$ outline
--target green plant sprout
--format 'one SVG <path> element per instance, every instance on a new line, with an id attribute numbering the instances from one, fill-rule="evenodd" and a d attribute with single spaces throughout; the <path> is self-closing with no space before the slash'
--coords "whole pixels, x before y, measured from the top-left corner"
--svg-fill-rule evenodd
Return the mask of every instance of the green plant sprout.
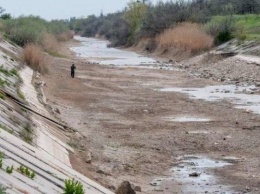
<path id="1" fill-rule="evenodd" d="M 0 186 L 0 194 L 8 194 L 6 192 L 6 188 L 1 185 Z"/>
<path id="2" fill-rule="evenodd" d="M 10 167 L 9 165 L 6 169 L 6 171 L 8 174 L 12 174 L 13 173 L 13 169 L 14 169 L 13 165 Z"/>
<path id="3" fill-rule="evenodd" d="M 4 153 L 2 152 L 0 152 L 0 159 L 3 159 L 4 157 Z M 2 129 L 1 125 L 0 126 Z"/>
<path id="4" fill-rule="evenodd" d="M 30 171 L 28 167 L 26 167 L 25 172 L 26 176 L 30 177 L 31 172 Z"/>
<path id="5" fill-rule="evenodd" d="M 31 179 L 34 179 L 36 175 L 35 172 L 32 172 L 30 176 Z"/>
<path id="6" fill-rule="evenodd" d="M 3 164 L 3 160 L 1 158 L 0 160 L 0 169 L 2 169 Z"/>
<path id="7" fill-rule="evenodd" d="M 34 179 L 36 175 L 35 172 L 31 171 L 30 170 L 28 167 L 24 167 L 22 164 L 17 170 L 22 174 L 32 179 Z"/>
<path id="8" fill-rule="evenodd" d="M 25 172 L 25 167 L 21 165 L 18 169 L 21 173 L 22 174 L 26 173 Z"/>
<path id="9" fill-rule="evenodd" d="M 84 191 L 83 186 L 80 182 L 73 180 L 75 179 L 71 179 L 69 180 L 65 180 L 65 184 L 64 193 L 62 194 L 84 194 Z"/>

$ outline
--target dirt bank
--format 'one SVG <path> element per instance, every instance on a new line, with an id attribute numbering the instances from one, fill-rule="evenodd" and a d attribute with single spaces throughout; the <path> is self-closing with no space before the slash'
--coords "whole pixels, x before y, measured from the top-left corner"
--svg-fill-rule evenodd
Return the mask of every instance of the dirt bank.
<path id="1" fill-rule="evenodd" d="M 232 165 L 206 172 L 219 177 L 217 183 L 209 181 L 202 191 L 206 192 L 211 187 L 218 184 L 231 186 L 231 190 L 237 192 L 248 192 L 257 193 L 260 188 L 259 181 L 260 140 L 259 127 L 260 116 L 243 110 L 235 109 L 228 101 L 212 102 L 190 99 L 187 95 L 178 93 L 161 92 L 157 89 L 172 87 L 201 87 L 220 84 L 212 79 L 202 79 L 192 75 L 186 71 L 170 71 L 158 69 L 143 69 L 131 67 L 125 67 L 103 66 L 89 63 L 74 56 L 71 52 L 68 59 L 54 59 L 49 66 L 49 74 L 42 77 L 46 84 L 44 90 L 49 104 L 61 113 L 56 115 L 79 132 L 73 135 L 69 143 L 78 151 L 71 155 L 71 165 L 80 172 L 96 180 L 109 188 L 114 189 L 124 180 L 128 180 L 135 185 L 141 186 L 143 193 L 157 193 L 155 187 L 150 184 L 155 178 L 163 176 L 167 177 L 171 168 L 178 165 L 180 161 L 178 157 L 186 155 L 197 155 L 209 157 L 218 161 L 228 157 L 234 157 L 238 159 L 231 159 Z M 166 119 L 170 117 L 182 117 L 184 116 L 210 118 L 205 122 L 176 122 Z M 176 180 L 173 188 L 169 187 L 159 188 L 166 193 L 181 193 L 182 183 Z M 69 71 L 72 62 L 77 64 L 76 79 L 71 79 Z M 225 187 L 220 186 L 214 191 L 225 192 Z M 193 67 L 197 69 L 202 68 L 198 66 Z"/>
<path id="2" fill-rule="evenodd" d="M 171 48 L 166 51 L 159 49 L 155 51 L 150 52 L 146 50 L 147 45 L 150 45 L 146 42 L 141 42 L 135 46 L 130 48 L 125 49 L 140 53 L 146 56 L 149 56 L 156 59 L 161 62 L 161 66 L 170 65 L 176 68 L 184 70 L 188 72 L 194 76 L 205 79 L 208 79 L 226 84 L 247 85 L 253 85 L 260 86 L 260 56 L 259 58 L 260 43 L 256 41 L 245 41 L 244 43 L 240 43 L 236 40 L 231 40 L 231 41 L 219 46 L 212 49 L 206 52 L 197 53 L 197 54 L 187 51 L 175 48 Z"/>

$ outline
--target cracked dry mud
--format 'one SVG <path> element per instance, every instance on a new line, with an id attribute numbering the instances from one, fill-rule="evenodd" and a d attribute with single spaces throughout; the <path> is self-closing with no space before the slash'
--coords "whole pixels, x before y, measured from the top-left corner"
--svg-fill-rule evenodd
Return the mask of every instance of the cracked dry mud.
<path id="1" fill-rule="evenodd" d="M 80 172 L 99 182 L 112 190 L 119 185 L 122 181 L 127 180 L 137 186 L 141 186 L 143 193 L 156 193 L 160 192 L 167 193 L 241 193 L 245 192 L 258 193 L 260 178 L 260 170 L 259 166 L 260 156 L 260 137 L 259 128 L 260 116 L 244 109 L 236 109 L 232 103 L 226 99 L 219 101 L 205 101 L 201 99 L 191 99 L 186 93 L 170 92 L 163 92 L 159 89 L 176 87 L 187 88 L 196 88 L 222 84 L 212 80 L 197 78 L 184 71 L 169 71 L 161 69 L 155 69 L 121 66 L 117 66 L 91 64 L 84 59 L 75 56 L 67 49 L 72 45 L 67 45 L 63 52 L 70 53 L 70 59 L 55 59 L 49 66 L 49 74 L 42 77 L 46 84 L 44 90 L 49 104 L 60 111 L 59 118 L 80 132 L 73 135 L 70 143 L 78 150 L 70 156 L 73 167 Z M 184 162 L 180 157 L 187 159 L 187 155 L 197 156 L 209 159 L 217 164 L 226 161 L 231 165 L 216 165 L 216 168 L 206 168 L 199 172 L 204 176 L 214 176 L 214 181 L 207 179 L 205 184 L 198 185 L 191 191 L 192 185 L 201 184 L 195 181 L 188 184 L 180 179 L 176 178 L 182 171 L 178 171 L 177 175 L 173 175 L 171 170 L 176 168 Z M 173 179 L 170 186 L 163 186 L 158 189 L 150 183 L 160 177 L 169 177 Z M 73 60 L 77 67 L 75 79 L 71 79 L 69 70 Z M 196 118 L 205 120 L 192 120 L 179 122 L 173 118 Z M 89 160 L 90 151 L 92 157 L 91 164 Z M 195 165 L 194 171 L 198 170 Z"/>

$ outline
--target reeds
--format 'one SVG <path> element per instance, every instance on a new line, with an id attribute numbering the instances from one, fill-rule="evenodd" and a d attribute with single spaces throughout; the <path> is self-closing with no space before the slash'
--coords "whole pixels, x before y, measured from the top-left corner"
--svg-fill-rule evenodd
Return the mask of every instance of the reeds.
<path id="1" fill-rule="evenodd" d="M 22 53 L 22 59 L 24 63 L 25 63 L 32 68 L 32 69 L 44 74 L 45 73 L 47 72 L 46 63 L 47 63 L 47 59 L 41 47 L 37 45 L 33 44 L 29 44 L 25 46 Z"/>
<path id="2" fill-rule="evenodd" d="M 171 47 L 178 48 L 193 52 L 198 52 L 200 51 L 210 49 L 213 44 L 214 39 L 204 31 L 202 27 L 198 24 L 190 23 L 182 23 L 173 28 L 166 30 L 157 37 L 157 41 L 159 45 L 159 47 L 166 49 L 171 48 Z"/>

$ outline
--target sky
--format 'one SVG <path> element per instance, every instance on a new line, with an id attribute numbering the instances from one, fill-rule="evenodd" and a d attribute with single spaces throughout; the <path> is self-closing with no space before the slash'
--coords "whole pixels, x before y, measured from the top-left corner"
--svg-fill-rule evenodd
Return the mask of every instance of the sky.
<path id="1" fill-rule="evenodd" d="M 13 17 L 17 17 L 21 15 L 32 15 L 39 16 L 43 18 L 48 20 L 55 19 L 68 19 L 71 17 L 85 17 L 92 14 L 99 15 L 102 9 L 104 14 L 108 13 L 112 13 L 123 9 L 130 0 L 0 0 L 0 6 L 6 10 L 5 13 L 10 13 Z M 149 0 L 154 3 L 158 2 L 158 0 Z"/>

